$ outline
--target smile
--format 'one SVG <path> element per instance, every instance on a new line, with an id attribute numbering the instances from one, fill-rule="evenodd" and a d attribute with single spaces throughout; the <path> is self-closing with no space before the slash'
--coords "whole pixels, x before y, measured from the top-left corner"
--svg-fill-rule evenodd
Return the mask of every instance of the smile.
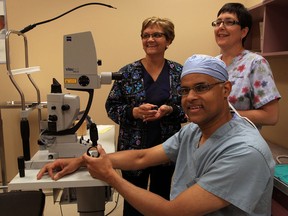
<path id="1" fill-rule="evenodd" d="M 203 106 L 199 105 L 195 106 L 188 106 L 188 109 L 191 110 L 195 110 L 203 108 Z"/>

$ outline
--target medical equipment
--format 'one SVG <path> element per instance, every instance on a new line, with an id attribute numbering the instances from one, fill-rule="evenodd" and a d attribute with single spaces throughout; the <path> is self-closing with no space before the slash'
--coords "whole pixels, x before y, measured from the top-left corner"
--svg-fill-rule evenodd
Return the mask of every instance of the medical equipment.
<path id="1" fill-rule="evenodd" d="M 20 96 L 21 101 L 16 101 L 12 100 L 0 104 L 0 156 L 1 164 L 2 184 L 4 188 L 7 184 L 6 165 L 5 152 L 3 126 L 1 114 L 1 109 L 21 109 L 20 114 L 20 126 L 22 142 L 23 152 L 24 159 L 27 161 L 30 160 L 30 132 L 28 119 L 28 115 L 34 110 L 38 110 L 38 119 L 42 120 L 41 119 L 41 109 L 46 105 L 40 101 L 40 91 L 38 87 L 32 78 L 31 73 L 37 72 L 41 69 L 38 66 L 32 67 L 29 66 L 28 55 L 28 43 L 27 39 L 25 35 L 18 31 L 12 30 L 8 30 L 5 37 L 6 61 L 7 73 L 12 83 L 18 92 Z M 23 38 L 24 46 L 24 58 L 25 67 L 20 69 L 12 69 L 10 62 L 11 62 L 10 55 L 10 34 L 15 34 Z M 37 99 L 34 102 L 26 101 L 23 90 L 20 88 L 14 76 L 24 74 L 28 79 L 34 88 L 36 92 Z"/>
<path id="2" fill-rule="evenodd" d="M 49 159 L 61 157 L 77 157 L 88 151 L 86 150 L 93 145 L 95 146 L 97 141 L 94 137 L 98 137 L 96 126 L 92 127 L 92 131 L 89 126 L 92 143 L 81 143 L 81 139 L 77 137 L 77 131 L 85 120 L 90 109 L 93 98 L 94 89 L 100 88 L 102 84 L 110 84 L 115 79 L 121 79 L 121 74 L 109 72 L 103 72 L 98 74 L 97 70 L 98 64 L 93 38 L 91 32 L 84 32 L 80 33 L 70 34 L 64 36 L 64 85 L 68 90 L 87 91 L 89 94 L 88 102 L 85 110 L 80 120 L 76 123 L 77 118 L 80 111 L 80 101 L 79 97 L 75 95 L 62 93 L 61 86 L 54 78 L 51 88 L 51 93 L 47 95 L 47 101 L 48 117 L 47 121 L 42 121 L 41 124 L 42 125 L 39 144 L 45 149 L 49 149 Z"/>
<path id="3" fill-rule="evenodd" d="M 110 5 L 102 3 L 96 2 L 89 3 L 83 4 L 55 17 L 51 19 L 46 20 L 27 26 L 20 31 L 12 30 L 7 31 L 5 38 L 6 60 L 7 71 L 10 79 L 13 84 L 20 95 L 21 101 L 13 101 L 1 104 L 0 109 L 0 118 L 1 116 L 1 109 L 6 108 L 21 108 L 21 119 L 20 124 L 21 134 L 23 149 L 23 154 L 26 161 L 30 160 L 30 129 L 28 120 L 28 116 L 33 109 L 38 109 L 38 118 L 40 122 L 42 118 L 41 113 L 41 109 L 47 105 L 41 102 L 40 91 L 38 87 L 30 75 L 30 73 L 36 72 L 40 71 L 40 67 L 29 67 L 28 58 L 28 44 L 26 35 L 24 34 L 39 25 L 45 24 L 52 21 L 56 20 L 80 8 L 92 5 L 97 5 L 104 6 L 109 8 L 116 9 L 116 8 Z M 24 41 L 25 57 L 25 68 L 17 69 L 12 70 L 10 64 L 10 58 L 9 37 L 12 33 L 23 37 Z M 36 102 L 26 102 L 24 94 L 22 90 L 14 78 L 15 74 L 26 74 L 28 78 L 34 87 L 37 94 L 37 98 Z M 3 179 L 6 179 L 5 154 L 3 136 L 1 136 L 0 143 L 1 169 Z M 2 121 L 0 127 L 2 135 Z M 86 80 L 78 82 L 81 83 L 88 81 Z M 100 83 L 95 84 L 100 87 Z M 6 184 L 6 180 L 2 181 Z M 89 93 L 90 95 L 93 93 Z M 50 96 L 54 98 L 54 96 Z M 39 127 L 40 130 L 40 123 Z"/>
<path id="4" fill-rule="evenodd" d="M 7 72 L 10 79 L 12 83 L 18 92 L 20 96 L 21 100 L 20 102 L 11 101 L 11 104 L 7 103 L 5 107 L 9 107 L 9 105 L 14 108 L 19 108 L 19 105 L 21 109 L 20 118 L 21 116 L 20 126 L 22 142 L 24 159 L 26 160 L 30 160 L 30 129 L 28 120 L 28 116 L 34 109 L 38 109 L 38 117 L 41 121 L 41 110 L 42 106 L 41 101 L 40 91 L 36 83 L 32 78 L 31 73 L 40 71 L 40 67 L 30 67 L 28 59 L 28 44 L 27 37 L 23 34 L 18 31 L 11 30 L 6 33 L 5 43 L 6 55 L 6 62 Z M 25 68 L 17 69 L 11 69 L 10 50 L 10 35 L 15 34 L 19 36 L 22 36 L 24 44 L 25 60 Z M 36 102 L 27 102 L 25 99 L 24 93 L 16 81 L 15 76 L 20 74 L 26 74 L 29 80 L 33 86 L 37 94 L 37 98 Z"/>
<path id="5" fill-rule="evenodd" d="M 22 73 L 26 74 L 34 86 L 37 92 L 37 102 L 27 103 L 25 100 L 24 94 L 12 77 L 16 74 L 11 73 L 10 79 L 20 94 L 21 102 L 17 102 L 13 101 L 4 107 L 21 108 L 21 132 L 23 143 L 23 152 L 25 160 L 25 167 L 27 174 L 23 168 L 23 158 L 19 158 L 19 173 L 22 178 L 20 189 L 26 189 L 22 182 L 29 181 L 29 171 L 40 168 L 45 164 L 58 157 L 76 157 L 86 152 L 89 147 L 97 145 L 98 135 L 96 124 L 94 123 L 89 124 L 90 138 L 92 142 L 85 142 L 77 136 L 76 132 L 88 117 L 88 114 L 93 100 L 94 90 L 100 88 L 102 84 L 110 84 L 112 80 L 121 78 L 121 74 L 109 72 L 105 72 L 98 74 L 97 66 L 100 61 L 97 61 L 95 48 L 91 32 L 83 32 L 64 36 L 64 87 L 68 90 L 83 91 L 88 92 L 89 96 L 88 102 L 84 112 L 80 112 L 80 100 L 79 96 L 62 92 L 60 83 L 54 78 L 51 88 L 51 92 L 47 96 L 47 103 L 40 102 L 40 92 L 36 85 L 29 74 L 33 72 L 39 71 L 39 67 L 29 67 L 27 59 L 25 60 L 26 64 L 24 69 L 14 70 L 15 73 Z M 86 178 L 83 178 L 83 173 L 89 178 L 86 170 L 72 180 L 70 186 L 65 182 L 65 186 L 72 187 L 76 187 L 77 195 L 78 212 L 82 215 L 86 215 L 87 211 L 91 215 L 104 215 L 105 205 L 106 200 L 111 196 L 111 189 L 105 182 L 93 180 L 87 184 Z M 29 133 L 28 115 L 34 109 L 38 109 L 40 113 L 41 108 L 47 108 L 47 120 L 43 120 L 39 114 L 39 121 L 40 137 L 39 142 L 41 150 L 36 153 L 37 157 L 30 158 Z M 115 7 L 100 3 L 88 3 L 78 7 L 53 19 L 34 24 L 20 31 L 7 31 L 24 37 L 25 48 L 27 45 L 27 40 L 24 33 L 39 25 L 56 19 L 78 8 L 88 5 L 97 4 L 113 8 Z M 7 185 L 5 164 L 4 143 L 1 135 L 0 144 L 0 152 L 3 184 Z M 115 152 L 114 139 L 114 130 L 111 129 L 113 136 L 107 135 L 114 141 L 109 141 Z M 11 72 L 10 65 L 8 61 L 7 66 L 8 72 Z M 55 182 L 52 181 L 50 186 L 55 189 Z M 7 35 L 5 41 L 9 47 L 9 42 Z M 28 56 L 28 51 L 25 49 L 25 56 Z M 2 122 L 0 128 L 2 135 Z M 0 110 L 0 119 L 1 121 L 1 108 Z M 64 186 L 57 186 L 58 189 Z M 6 56 L 10 53 L 6 51 Z M 80 121 L 76 121 L 80 116 Z M 97 199 L 96 206 L 94 200 Z M 46 183 L 44 187 L 49 186 Z M 35 178 L 35 173 L 32 178 Z M 49 152 L 47 155 L 47 148 Z M 33 186 L 38 184 L 32 184 Z"/>

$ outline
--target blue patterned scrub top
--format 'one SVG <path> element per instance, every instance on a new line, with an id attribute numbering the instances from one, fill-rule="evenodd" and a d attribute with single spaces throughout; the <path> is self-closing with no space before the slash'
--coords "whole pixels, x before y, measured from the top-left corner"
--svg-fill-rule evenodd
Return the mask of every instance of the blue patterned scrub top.
<path id="1" fill-rule="evenodd" d="M 147 94 L 144 83 L 144 78 L 145 70 L 140 60 L 139 60 L 127 65 L 120 69 L 123 79 L 115 81 L 106 101 L 105 107 L 109 118 L 119 125 L 118 150 L 139 149 L 149 148 L 154 143 L 150 143 L 148 124 L 141 119 L 134 119 L 132 112 L 133 108 L 145 103 L 154 101 L 147 100 Z M 177 95 L 177 91 L 180 87 L 180 78 L 183 66 L 178 63 L 168 60 L 166 60 L 167 70 L 165 70 L 168 75 L 168 97 L 158 105 L 166 104 L 172 106 L 173 111 L 170 115 L 162 117 L 159 121 L 159 134 L 157 139 L 157 143 L 161 143 L 177 132 L 181 127 L 181 123 L 186 122 L 185 114 L 181 106 L 181 96 Z M 153 94 L 158 94 L 162 91 L 158 91 Z"/>

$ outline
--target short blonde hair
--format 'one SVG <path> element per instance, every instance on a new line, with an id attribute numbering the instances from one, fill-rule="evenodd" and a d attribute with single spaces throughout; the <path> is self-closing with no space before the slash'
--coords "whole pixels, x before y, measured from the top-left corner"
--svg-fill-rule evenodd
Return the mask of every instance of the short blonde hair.
<path id="1" fill-rule="evenodd" d="M 150 17 L 144 20 L 142 24 L 141 35 L 142 35 L 144 30 L 149 27 L 155 25 L 162 28 L 164 32 L 166 39 L 170 41 L 172 43 L 175 37 L 174 24 L 169 19 L 165 18 L 161 18 L 153 16 L 154 17 Z"/>

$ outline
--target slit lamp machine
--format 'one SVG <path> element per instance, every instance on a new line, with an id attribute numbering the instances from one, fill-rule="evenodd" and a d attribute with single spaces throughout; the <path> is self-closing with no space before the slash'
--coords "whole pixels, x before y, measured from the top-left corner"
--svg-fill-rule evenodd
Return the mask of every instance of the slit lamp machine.
<path id="1" fill-rule="evenodd" d="M 54 78 L 51 87 L 51 91 L 47 96 L 47 102 L 41 102 L 40 91 L 36 83 L 32 78 L 31 73 L 40 71 L 40 66 L 30 67 L 28 59 L 28 42 L 25 33 L 39 25 L 55 20 L 75 10 L 85 6 L 94 5 L 98 5 L 116 9 L 110 5 L 95 2 L 81 5 L 73 9 L 54 18 L 31 25 L 30 25 L 19 31 L 11 30 L 7 31 L 5 38 L 6 61 L 7 73 L 12 83 L 20 95 L 20 101 L 8 101 L 5 103 L 1 103 L 0 110 L 0 131 L 1 135 L 0 142 L 1 171 L 2 177 L 2 185 L 7 186 L 5 154 L 3 134 L 3 128 L 1 116 L 1 109 L 21 109 L 20 114 L 20 127 L 23 150 L 23 155 L 21 164 L 25 163 L 26 168 L 31 161 L 30 150 L 30 131 L 28 119 L 29 114 L 34 110 L 38 111 L 39 128 L 40 134 L 38 142 L 41 150 L 45 149 L 50 151 L 47 157 L 44 161 L 54 159 L 60 157 L 77 157 L 84 153 L 88 148 L 97 144 L 98 136 L 97 128 L 95 123 L 89 122 L 88 127 L 90 134 L 90 142 L 81 142 L 76 133 L 85 120 L 89 118 L 88 114 L 93 100 L 94 89 L 100 89 L 102 84 L 109 84 L 115 79 L 121 79 L 121 74 L 109 72 L 103 72 L 98 74 L 98 66 L 102 61 L 97 60 L 96 51 L 92 35 L 90 31 L 64 35 L 63 42 L 63 54 L 64 60 L 63 64 L 64 78 L 64 86 L 67 90 L 80 91 L 84 91 L 89 94 L 89 98 L 86 107 L 85 111 L 80 111 L 80 100 L 79 96 L 62 92 L 60 83 Z M 25 68 L 17 69 L 12 69 L 10 63 L 10 36 L 14 34 L 22 37 L 24 44 Z M 37 97 L 37 100 L 33 102 L 26 101 L 24 93 L 14 77 L 19 74 L 27 75 L 27 77 L 35 89 Z M 47 107 L 47 120 L 42 120 L 41 110 Z M 37 166 L 43 165 L 43 163 Z"/>
<path id="2" fill-rule="evenodd" d="M 93 101 L 94 89 L 100 89 L 102 84 L 111 84 L 112 80 L 121 79 L 121 73 L 103 72 L 98 75 L 98 66 L 102 61 L 97 61 L 96 50 L 91 32 L 82 32 L 63 36 L 63 50 L 64 62 L 63 66 L 64 74 L 64 86 L 67 90 L 86 91 L 89 95 L 88 101 L 84 111 L 80 111 L 80 98 L 76 95 L 68 93 L 62 93 L 62 88 L 60 83 L 54 77 L 51 86 L 51 91 L 47 96 L 47 104 L 40 102 L 28 105 L 24 102 L 24 108 L 21 112 L 21 133 L 23 148 L 24 159 L 26 164 L 26 168 L 30 166 L 37 166 L 29 168 L 38 168 L 43 166 L 43 164 L 52 159 L 70 157 L 76 157 L 80 156 L 90 148 L 97 145 L 98 135 L 96 124 L 88 120 L 87 128 L 89 132 L 89 137 L 88 141 L 83 139 L 83 137 L 78 137 L 76 132 L 81 126 L 85 120 L 89 119 L 88 114 Z M 27 117 L 31 111 L 35 108 L 39 110 L 45 107 L 47 108 L 47 120 L 40 120 L 40 133 L 38 143 L 41 150 L 49 150 L 47 158 L 42 161 L 30 161 L 29 132 L 29 125 Z M 14 78 L 15 70 L 11 70 L 9 66 L 8 75 L 17 88 L 18 86 Z M 21 73 L 27 73 L 27 71 L 38 71 L 37 67 L 29 67 L 21 69 Z M 15 33 L 26 38 L 24 34 L 16 31 L 10 31 L 7 35 Z M 9 54 L 9 43 L 7 45 Z M 17 68 L 15 72 L 20 72 Z M 7 62 L 10 62 L 8 57 Z"/>
<path id="3" fill-rule="evenodd" d="M 99 76 L 97 72 L 97 67 L 100 61 L 97 61 L 96 52 L 91 32 L 84 32 L 75 34 L 65 35 L 64 38 L 64 87 L 69 90 L 85 91 L 89 93 L 89 99 L 85 111 L 80 114 L 80 101 L 79 96 L 75 95 L 62 93 L 61 86 L 54 78 L 51 87 L 51 93 L 47 95 L 47 105 L 48 117 L 47 121 L 42 121 L 41 124 L 42 127 L 39 141 L 39 145 L 49 150 L 49 158 L 68 157 L 77 157 L 86 152 L 88 147 L 97 145 L 98 133 L 95 123 L 91 122 L 87 125 L 90 133 L 90 143 L 78 138 L 76 132 L 87 118 L 92 103 L 94 90 L 100 88 L 102 84 L 111 84 L 112 80 L 121 79 L 121 74 L 109 72 L 102 72 Z M 79 122 L 75 122 L 81 116 Z"/>
<path id="4" fill-rule="evenodd" d="M 90 31 L 64 35 L 63 40 L 63 60 L 64 86 L 67 90 L 76 91 L 86 91 L 89 95 L 86 107 L 84 111 L 80 111 L 80 98 L 76 95 L 62 92 L 61 84 L 54 78 L 51 87 L 51 91 L 47 96 L 47 102 L 41 102 L 40 91 L 36 84 L 32 78 L 31 73 L 40 71 L 40 67 L 30 67 L 28 60 L 28 44 L 26 36 L 24 33 L 32 29 L 37 25 L 52 21 L 78 8 L 94 4 L 114 8 L 112 6 L 100 3 L 87 3 L 73 9 L 55 18 L 28 26 L 20 31 L 9 30 L 6 34 L 5 39 L 6 59 L 7 73 L 12 83 L 20 95 L 21 101 L 10 101 L 6 103 L 1 103 L 0 108 L 0 151 L 2 182 L 3 187 L 6 193 L 7 187 L 7 183 L 5 155 L 3 136 L 3 126 L 1 116 L 1 109 L 21 109 L 20 114 L 20 127 L 23 150 L 23 156 L 18 157 L 19 178 L 24 179 L 21 185 L 30 177 L 21 178 L 25 176 L 24 169 L 30 170 L 42 168 L 44 164 L 57 158 L 72 157 L 77 157 L 86 152 L 91 156 L 97 157 L 97 150 L 93 149 L 97 144 L 98 138 L 97 126 L 88 115 L 92 104 L 95 89 L 100 89 L 102 84 L 111 84 L 113 80 L 117 80 L 122 78 L 121 73 L 104 72 L 98 73 L 98 66 L 102 62 L 97 60 L 96 51 L 92 35 Z M 72 188 L 64 188 L 61 199 L 66 197 L 69 202 L 71 197 L 77 196 L 78 212 L 82 215 L 99 215 L 104 216 L 105 202 L 110 200 L 112 191 L 110 187 L 102 183 L 93 180 L 93 186 L 89 185 L 81 186 L 88 179 L 83 179 L 83 182 L 79 183 L 79 178 L 78 174 L 70 183 Z M 10 51 L 9 42 L 11 34 L 15 34 L 22 37 L 24 41 L 25 61 L 25 68 L 17 69 L 12 69 L 10 63 Z M 45 152 L 39 157 L 30 157 L 30 131 L 28 117 L 33 110 L 38 110 L 39 129 L 40 133 L 38 142 L 40 150 L 36 154 L 40 152 Z M 38 99 L 34 102 L 26 102 L 24 93 L 13 76 L 20 74 L 26 75 L 35 89 Z M 77 132 L 85 120 L 89 124 L 84 128 L 89 131 L 89 140 L 81 137 L 77 136 Z M 42 120 L 41 110 L 47 107 L 47 120 Z M 57 193 L 59 185 L 56 187 L 53 181 L 53 193 Z M 97 205 L 95 205 L 95 199 L 97 199 Z M 30 187 L 36 184 L 31 183 Z"/>

